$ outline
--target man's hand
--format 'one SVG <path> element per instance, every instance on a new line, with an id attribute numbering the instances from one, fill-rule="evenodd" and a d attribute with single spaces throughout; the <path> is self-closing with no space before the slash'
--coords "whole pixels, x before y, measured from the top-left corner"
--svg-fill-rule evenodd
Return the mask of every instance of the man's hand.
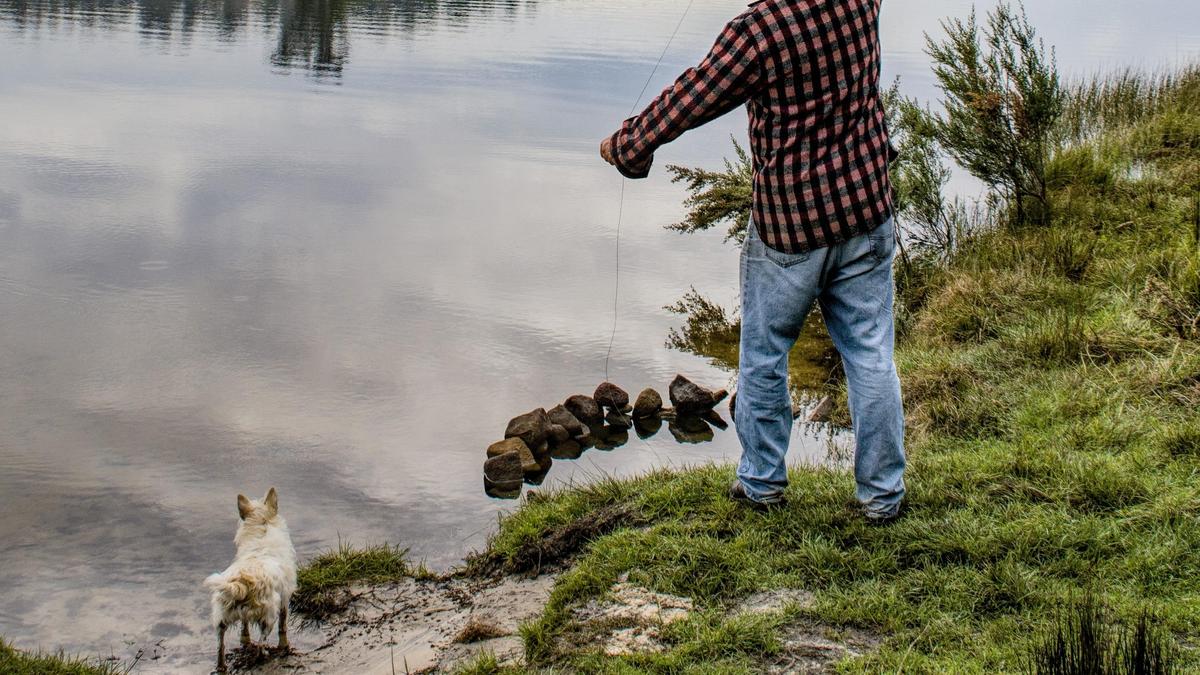
<path id="1" fill-rule="evenodd" d="M 600 153 L 602 158 L 611 165 L 616 165 L 615 160 L 612 154 L 612 147 L 611 138 L 605 138 L 600 145 Z"/>

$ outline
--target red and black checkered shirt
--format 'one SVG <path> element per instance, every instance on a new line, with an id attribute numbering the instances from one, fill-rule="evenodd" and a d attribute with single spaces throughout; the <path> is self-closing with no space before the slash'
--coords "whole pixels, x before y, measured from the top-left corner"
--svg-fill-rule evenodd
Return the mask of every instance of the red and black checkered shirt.
<path id="1" fill-rule="evenodd" d="M 753 158 L 753 220 L 764 243 L 774 249 L 793 254 L 840 243 L 885 223 L 893 213 L 888 168 L 892 153 L 880 98 L 880 54 L 878 20 L 882 0 L 762 0 L 728 24 L 703 62 L 686 71 L 638 116 L 627 120 L 611 139 L 616 167 L 628 178 L 643 178 L 648 174 L 655 150 L 690 129 L 705 124 L 744 103 L 748 104 L 750 145 Z"/>

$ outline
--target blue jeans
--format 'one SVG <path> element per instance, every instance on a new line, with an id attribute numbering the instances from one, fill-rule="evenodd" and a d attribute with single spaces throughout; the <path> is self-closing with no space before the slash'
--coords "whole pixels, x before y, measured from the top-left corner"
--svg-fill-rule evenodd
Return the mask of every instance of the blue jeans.
<path id="1" fill-rule="evenodd" d="M 815 301 L 819 302 L 829 333 L 842 358 L 848 382 L 849 402 L 856 442 L 855 471 L 857 500 L 873 515 L 888 516 L 896 512 L 905 494 L 904 420 L 900 386 L 893 358 L 894 336 L 892 263 L 896 248 L 891 220 L 868 233 L 835 246 L 798 254 L 783 254 L 764 245 L 751 222 L 741 257 L 741 321 L 740 369 L 735 415 L 743 453 L 737 474 L 749 498 L 762 503 L 779 502 L 787 485 L 786 458 L 793 421 L 788 379 L 788 356 Z"/>

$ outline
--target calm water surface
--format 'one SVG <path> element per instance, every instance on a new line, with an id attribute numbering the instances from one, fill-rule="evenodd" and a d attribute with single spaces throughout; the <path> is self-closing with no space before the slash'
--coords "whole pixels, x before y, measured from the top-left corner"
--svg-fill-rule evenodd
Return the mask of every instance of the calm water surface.
<path id="1" fill-rule="evenodd" d="M 446 567 L 484 542 L 498 515 L 513 506 L 484 496 L 479 471 L 484 449 L 515 414 L 593 389 L 602 376 L 611 320 L 618 175 L 595 157 L 597 143 L 623 118 L 686 3 L 664 0 L 0 0 L 0 542 L 0 633 L 20 645 L 130 656 L 143 649 L 145 670 L 202 669 L 211 650 L 201 578 L 229 562 L 236 519 L 234 495 L 277 486 L 302 557 L 343 539 L 402 542 L 435 567 Z M 692 287 L 730 307 L 736 300 L 736 251 L 715 233 L 684 238 L 661 227 L 681 218 L 682 191 L 660 169 L 667 163 L 716 165 L 744 129 L 737 112 L 661 150 L 653 177 L 627 186 L 621 249 L 621 308 L 611 378 L 634 392 L 683 372 L 712 387 L 729 385 L 731 373 L 663 344 L 677 318 L 662 310 Z M 1127 65 L 1168 66 L 1200 53 L 1200 5 L 1181 1 L 1054 0 L 1030 8 L 1069 74 Z M 676 445 L 664 430 L 656 438 L 554 465 L 548 484 L 738 457 L 736 436 L 727 430 L 705 445 Z M 971 5 L 957 0 L 892 2 L 883 12 L 887 78 L 901 75 L 908 94 L 933 96 L 920 34 Z M 743 3 L 697 0 L 650 91 L 702 56 L 718 29 Z M 826 441 L 797 429 L 795 461 L 822 462 Z"/>

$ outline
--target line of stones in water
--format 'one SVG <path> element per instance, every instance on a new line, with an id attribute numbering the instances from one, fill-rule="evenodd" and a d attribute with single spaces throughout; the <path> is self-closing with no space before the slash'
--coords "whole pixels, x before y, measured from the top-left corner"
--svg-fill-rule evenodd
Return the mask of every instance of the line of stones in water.
<path id="1" fill-rule="evenodd" d="M 523 484 L 541 485 L 555 460 L 576 460 L 588 449 L 611 450 L 626 444 L 631 430 L 644 440 L 657 435 L 665 422 L 674 438 L 681 443 L 705 443 L 715 439 L 714 427 L 723 430 L 729 426 L 714 408 L 729 395 L 724 389 L 714 391 L 696 384 L 682 375 L 677 375 L 667 388 L 671 407 L 666 407 L 660 394 L 653 387 L 643 390 L 631 406 L 628 392 L 610 382 L 602 382 L 592 395 L 576 394 L 550 409 L 539 408 L 513 418 L 507 425 L 503 439 L 489 446 L 483 468 L 485 493 L 493 497 L 512 500 L 520 496 Z"/>

